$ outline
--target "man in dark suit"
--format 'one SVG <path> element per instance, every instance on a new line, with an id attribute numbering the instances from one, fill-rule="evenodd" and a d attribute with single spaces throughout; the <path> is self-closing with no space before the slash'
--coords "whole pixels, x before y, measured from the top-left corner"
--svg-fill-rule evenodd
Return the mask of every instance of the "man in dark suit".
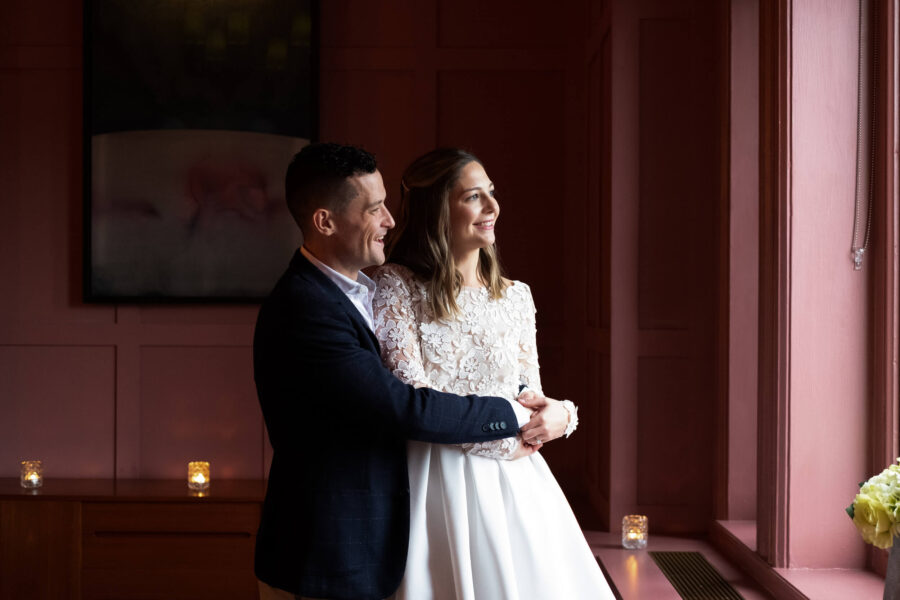
<path id="1" fill-rule="evenodd" d="M 381 363 L 379 346 L 372 330 L 373 283 L 359 270 L 384 262 L 384 236 L 395 224 L 384 203 L 386 194 L 374 158 L 362 149 L 332 144 L 312 144 L 296 155 L 287 172 L 286 185 L 288 207 L 304 234 L 304 243 L 260 310 L 254 340 L 254 369 L 258 395 L 274 453 L 256 546 L 255 569 L 263 599 L 288 598 L 383 599 L 395 592 L 403 575 L 408 547 L 409 509 L 406 449 L 407 439 L 447 444 L 493 440 L 520 434 L 516 417 L 508 402 L 501 398 L 453 395 L 402 384 Z M 523 453 L 529 453 L 565 431 L 568 414 L 555 400 L 545 399 L 530 422 L 522 427 Z"/>

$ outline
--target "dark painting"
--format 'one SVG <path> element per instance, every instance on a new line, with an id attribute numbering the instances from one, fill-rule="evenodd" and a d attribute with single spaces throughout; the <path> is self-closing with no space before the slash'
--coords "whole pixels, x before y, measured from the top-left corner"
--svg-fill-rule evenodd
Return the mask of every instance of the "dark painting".
<path id="1" fill-rule="evenodd" d="M 86 235 L 85 297 L 94 301 L 254 300 L 266 295 L 301 240 L 284 202 L 283 175 L 292 155 L 316 136 L 315 5 L 310 1 L 282 0 L 91 0 L 85 9 Z"/>

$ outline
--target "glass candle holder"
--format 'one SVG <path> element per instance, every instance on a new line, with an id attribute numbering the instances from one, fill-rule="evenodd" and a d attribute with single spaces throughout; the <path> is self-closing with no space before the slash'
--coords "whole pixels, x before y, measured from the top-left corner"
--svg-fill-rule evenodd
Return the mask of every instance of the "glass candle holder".
<path id="1" fill-rule="evenodd" d="M 633 550 L 646 548 L 648 539 L 648 520 L 646 516 L 640 515 L 626 515 L 622 521 L 622 544 L 624 548 Z"/>
<path id="2" fill-rule="evenodd" d="M 210 463 L 206 461 L 192 461 L 188 463 L 188 486 L 190 490 L 197 492 L 202 492 L 209 489 L 210 479 Z"/>
<path id="3" fill-rule="evenodd" d="M 41 487 L 43 482 L 43 468 L 41 460 L 26 460 L 21 462 L 20 483 L 23 488 L 34 489 Z"/>

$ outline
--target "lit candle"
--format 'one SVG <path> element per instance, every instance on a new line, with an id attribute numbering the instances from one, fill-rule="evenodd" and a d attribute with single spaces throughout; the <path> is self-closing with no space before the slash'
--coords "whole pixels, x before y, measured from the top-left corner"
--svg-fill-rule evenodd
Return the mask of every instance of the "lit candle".
<path id="1" fill-rule="evenodd" d="M 622 546 L 628 549 L 643 549 L 647 547 L 647 529 L 648 521 L 646 516 L 640 515 L 626 515 L 622 521 Z"/>
<path id="2" fill-rule="evenodd" d="M 208 490 L 210 481 L 210 463 L 206 461 L 191 461 L 188 465 L 188 486 L 190 490 L 200 492 Z"/>
<path id="3" fill-rule="evenodd" d="M 20 481 L 20 485 L 24 488 L 34 489 L 42 486 L 43 476 L 43 469 L 41 460 L 27 460 L 21 462 Z"/>

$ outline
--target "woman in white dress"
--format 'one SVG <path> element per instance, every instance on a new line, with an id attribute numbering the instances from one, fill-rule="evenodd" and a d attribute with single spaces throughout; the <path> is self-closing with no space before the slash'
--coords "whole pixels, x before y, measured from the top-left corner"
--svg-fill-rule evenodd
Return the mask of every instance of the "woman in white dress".
<path id="1" fill-rule="evenodd" d="M 496 395 L 510 399 L 522 425 L 528 421 L 531 412 L 514 401 L 522 384 L 541 393 L 535 337 L 535 309 L 528 285 L 502 278 L 496 253 L 494 230 L 499 212 L 493 186 L 480 162 L 472 155 L 456 149 L 438 149 L 415 160 L 404 173 L 400 222 L 390 241 L 390 263 L 376 270 L 375 323 L 384 361 L 400 379 L 412 384 L 460 394 Z M 562 492 L 538 450 L 515 437 L 492 442 L 451 446 L 410 441 L 407 448 L 411 502 L 410 540 L 405 576 L 394 598 L 408 600 L 613 599 L 613 595 Z M 578 422 L 574 407 L 569 403 L 569 434 Z"/>

